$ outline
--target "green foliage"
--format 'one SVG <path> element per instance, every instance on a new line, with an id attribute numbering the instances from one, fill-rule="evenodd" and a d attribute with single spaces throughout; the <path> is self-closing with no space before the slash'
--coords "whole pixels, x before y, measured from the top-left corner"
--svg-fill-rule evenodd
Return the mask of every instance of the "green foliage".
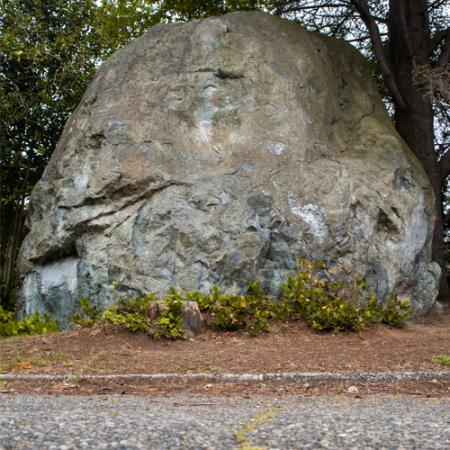
<path id="1" fill-rule="evenodd" d="M 12 311 L 5 311 L 0 305 L 0 336 L 6 337 L 10 336 L 27 335 L 31 335 L 55 332 L 59 330 L 59 326 L 57 322 L 50 319 L 48 315 L 41 316 L 38 312 L 21 320 L 16 320 Z"/>
<path id="2" fill-rule="evenodd" d="M 183 326 L 182 307 L 183 309 L 183 298 L 176 290 L 172 289 L 162 301 L 158 301 L 154 295 L 147 295 L 143 297 L 122 299 L 117 304 L 110 307 L 103 312 L 97 307 L 90 304 L 89 300 L 85 297 L 80 299 L 80 305 L 81 313 L 75 314 L 71 320 L 72 321 L 82 326 L 92 326 L 96 324 L 113 325 L 131 332 L 145 332 L 157 339 L 163 338 L 170 339 L 186 339 L 187 336 Z M 148 310 L 150 302 L 158 302 L 161 315 L 152 322 L 148 314 Z"/>
<path id="3" fill-rule="evenodd" d="M 1 1 L 0 14 L 0 155 L 0 259 L 0 305 L 14 308 L 14 291 L 18 284 L 15 265 L 20 245 L 26 233 L 24 223 L 29 196 L 34 185 L 38 181 L 61 134 L 65 121 L 76 106 L 96 70 L 100 53 L 99 41 L 94 24 L 94 10 L 96 6 L 94 0 L 43 0 L 25 1 Z"/>
<path id="4" fill-rule="evenodd" d="M 161 305 L 162 312 L 160 317 L 156 321 L 158 329 L 153 335 L 154 337 L 158 339 L 162 337 L 169 339 L 187 339 L 187 335 L 184 328 L 183 317 L 183 304 L 184 300 L 179 292 L 172 288 L 169 293 L 165 297 L 164 301 Z"/>
<path id="5" fill-rule="evenodd" d="M 98 323 L 108 324 L 112 324 L 132 332 L 142 331 L 145 332 L 150 332 L 150 322 L 146 314 L 147 309 L 150 302 L 155 300 L 154 295 L 148 295 L 142 298 L 126 299 L 121 299 L 118 304 L 107 309 L 98 319 Z"/>
<path id="6" fill-rule="evenodd" d="M 435 362 L 443 366 L 450 367 L 450 355 L 449 355 L 439 354 L 441 355 L 436 355 L 433 359 Z"/>
<path id="7" fill-rule="evenodd" d="M 390 300 L 386 303 L 382 309 L 381 322 L 387 325 L 397 328 L 403 328 L 406 320 L 413 314 L 413 309 L 412 309 L 408 300 L 401 300 L 395 295 L 393 295 Z"/>
<path id="8" fill-rule="evenodd" d="M 231 331 L 244 330 L 252 336 L 268 330 L 271 321 L 292 321 L 303 320 L 315 330 L 337 332 L 348 330 L 360 332 L 372 323 L 381 323 L 400 328 L 404 326 L 406 319 L 413 313 L 408 301 L 400 301 L 394 294 L 384 306 L 380 304 L 375 295 L 367 296 L 368 284 L 363 280 L 358 280 L 355 285 L 359 296 L 354 303 L 342 297 L 343 284 L 329 282 L 325 277 L 325 264 L 320 262 L 300 261 L 301 270 L 294 275 L 286 277 L 285 283 L 281 286 L 282 294 L 279 299 L 272 299 L 267 296 L 260 283 L 250 283 L 246 295 L 223 293 L 217 286 L 213 287 L 209 294 L 194 292 L 181 293 L 173 288 L 161 301 L 152 294 L 142 298 L 122 300 L 102 313 L 96 308 L 90 305 L 87 298 L 80 299 L 82 314 L 76 316 L 76 322 L 85 325 L 91 325 L 97 323 L 112 324 L 133 332 L 143 331 L 157 339 L 186 339 L 187 335 L 183 325 L 183 303 L 189 300 L 197 303 L 209 326 L 217 330 Z M 152 321 L 148 311 L 150 302 L 157 302 L 160 314 Z"/>
<path id="9" fill-rule="evenodd" d="M 337 283 L 331 283 L 321 276 L 321 271 L 326 268 L 323 262 L 313 262 L 302 260 L 300 264 L 301 270 L 293 276 L 288 276 L 285 282 L 281 287 L 283 293 L 281 298 L 280 307 L 282 312 L 281 316 L 289 320 L 303 319 L 314 329 L 321 331 L 330 331 L 337 332 L 345 330 L 351 330 L 360 331 L 365 328 L 366 322 L 360 308 L 341 297 L 340 292 L 343 286 Z"/>
<path id="10" fill-rule="evenodd" d="M 199 308 L 207 311 L 209 315 L 208 322 L 214 329 L 220 330 L 235 331 L 241 329 L 248 331 L 252 336 L 268 329 L 269 325 L 269 320 L 272 316 L 273 302 L 269 300 L 267 296 L 258 283 L 250 283 L 247 295 L 226 294 L 221 292 L 217 287 L 213 287 L 208 300 L 199 304 Z M 208 305 L 207 310 L 203 305 Z"/>
<path id="11" fill-rule="evenodd" d="M 367 318 L 373 322 L 379 322 L 397 328 L 403 328 L 405 325 L 405 321 L 413 314 L 413 310 L 410 305 L 409 301 L 405 300 L 400 300 L 397 295 L 393 295 L 384 306 L 379 303 L 375 296 L 372 295 L 369 300 L 364 311 Z"/>
<path id="12" fill-rule="evenodd" d="M 211 309 L 214 304 L 214 301 L 217 297 L 217 295 L 221 290 L 214 286 L 211 291 L 211 295 L 206 294 L 199 292 L 188 292 L 184 295 L 187 301 L 192 301 L 197 303 L 199 308 L 201 312 L 207 312 Z M 216 295 L 212 295 L 215 293 Z"/>
<path id="13" fill-rule="evenodd" d="M 97 323 L 101 315 L 101 309 L 96 305 L 92 305 L 87 297 L 81 297 L 79 300 L 80 312 L 73 315 L 70 321 L 78 325 L 83 326 L 92 326 Z"/>
<path id="14" fill-rule="evenodd" d="M 141 331 L 145 332 L 149 331 L 149 326 L 148 321 L 144 315 L 137 313 L 123 312 L 119 312 L 110 309 L 106 310 L 102 316 L 102 322 L 112 324 L 132 332 L 136 332 Z"/>
<path id="15" fill-rule="evenodd" d="M 394 295 L 383 307 L 374 295 L 366 299 L 368 286 L 366 280 L 357 280 L 356 285 L 359 295 L 356 305 L 341 297 L 342 285 L 338 283 L 332 283 L 323 278 L 320 272 L 326 266 L 322 263 L 300 261 L 301 269 L 295 276 L 288 276 L 285 283 L 281 286 L 283 293 L 279 307 L 281 312 L 280 316 L 288 320 L 303 319 L 314 329 L 321 331 L 330 331 L 337 332 L 345 330 L 361 331 L 370 323 L 380 322 L 391 326 L 400 328 L 404 326 L 406 319 L 411 316 L 412 310 L 408 301 L 401 301 Z"/>

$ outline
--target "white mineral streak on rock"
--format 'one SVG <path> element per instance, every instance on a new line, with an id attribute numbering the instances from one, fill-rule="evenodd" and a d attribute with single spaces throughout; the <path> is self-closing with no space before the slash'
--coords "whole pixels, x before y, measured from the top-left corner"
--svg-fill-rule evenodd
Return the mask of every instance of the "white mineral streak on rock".
<path id="1" fill-rule="evenodd" d="M 75 292 L 77 285 L 77 275 L 78 259 L 67 259 L 65 260 L 59 261 L 42 267 L 40 271 L 42 289 L 42 293 L 44 294 L 48 293 L 51 288 L 63 286 L 65 285 L 70 292 Z"/>
<path id="2" fill-rule="evenodd" d="M 211 128 L 211 121 L 209 120 L 203 120 L 198 123 L 197 127 L 197 131 L 196 135 L 198 140 L 203 143 L 207 143 L 210 141 L 212 129 Z"/>
<path id="3" fill-rule="evenodd" d="M 196 126 L 196 133 L 197 140 L 201 143 L 209 143 L 211 139 L 212 135 L 212 122 L 213 120 L 215 107 L 208 101 L 200 110 L 198 114 L 198 119 Z"/>
<path id="4" fill-rule="evenodd" d="M 429 219 L 426 214 L 423 195 L 419 194 L 417 198 L 417 202 L 409 219 L 409 225 L 406 230 L 405 236 L 404 253 L 405 260 L 412 260 L 420 252 L 424 245 L 429 231 Z"/>
<path id="5" fill-rule="evenodd" d="M 82 190 L 86 188 L 88 184 L 89 178 L 87 174 L 85 173 L 83 173 L 78 176 L 74 178 L 74 184 L 76 189 L 78 190 Z"/>
<path id="6" fill-rule="evenodd" d="M 266 145 L 268 150 L 273 154 L 276 155 L 281 155 L 285 149 L 286 147 L 287 146 L 283 143 L 279 142 L 268 141 Z"/>
<path id="7" fill-rule="evenodd" d="M 291 193 L 288 193 L 288 202 L 291 212 L 307 224 L 309 225 L 309 230 L 314 236 L 319 245 L 323 244 L 327 234 L 327 226 L 325 220 L 325 210 L 321 205 L 309 204 L 302 205 L 300 201 Z"/>

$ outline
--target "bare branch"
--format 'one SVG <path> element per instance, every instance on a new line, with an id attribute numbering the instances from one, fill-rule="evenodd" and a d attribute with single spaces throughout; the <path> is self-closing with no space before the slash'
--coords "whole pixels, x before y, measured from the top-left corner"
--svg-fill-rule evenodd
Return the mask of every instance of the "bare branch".
<path id="1" fill-rule="evenodd" d="M 450 150 L 447 150 L 441 158 L 439 162 L 440 169 L 441 175 L 441 179 L 444 180 L 450 175 Z"/>
<path id="2" fill-rule="evenodd" d="M 450 224 L 450 213 L 448 213 L 443 216 L 443 225 L 445 226 L 449 226 Z"/>
<path id="3" fill-rule="evenodd" d="M 418 65 L 414 63 L 413 76 L 413 80 L 418 89 L 423 92 L 424 96 L 438 104 L 442 101 L 450 104 L 450 72 L 445 68 L 438 66 L 432 66 L 429 64 Z"/>
<path id="4" fill-rule="evenodd" d="M 445 43 L 442 48 L 441 52 L 435 65 L 436 67 L 440 67 L 443 68 L 449 64 L 450 62 L 450 34 L 448 35 L 447 35 Z"/>
<path id="5" fill-rule="evenodd" d="M 448 1 L 449 0 L 436 0 L 429 3 L 428 10 L 431 11 L 435 9 L 437 9 L 445 5 Z"/>
<path id="6" fill-rule="evenodd" d="M 371 16 L 367 0 L 350 0 L 360 15 L 366 26 L 369 32 L 370 39 L 374 53 L 380 65 L 380 68 L 387 86 L 394 102 L 399 108 L 406 108 L 406 103 L 398 87 L 381 39 L 380 31 L 373 17 Z"/>
<path id="7" fill-rule="evenodd" d="M 284 2 L 279 2 L 278 6 L 275 8 L 274 15 L 280 15 L 293 12 L 297 12 L 311 10 L 317 10 L 321 8 L 336 8 L 349 7 L 348 3 L 329 2 L 331 3 L 326 2 L 319 4 L 307 4 L 305 5 L 297 4 L 292 5 L 293 1 L 286 1 Z"/>
<path id="8" fill-rule="evenodd" d="M 440 43 L 441 43 L 443 39 L 449 37 L 450 35 L 450 27 L 445 29 L 437 31 L 432 37 L 431 39 L 430 46 L 430 53 L 432 53 Z"/>

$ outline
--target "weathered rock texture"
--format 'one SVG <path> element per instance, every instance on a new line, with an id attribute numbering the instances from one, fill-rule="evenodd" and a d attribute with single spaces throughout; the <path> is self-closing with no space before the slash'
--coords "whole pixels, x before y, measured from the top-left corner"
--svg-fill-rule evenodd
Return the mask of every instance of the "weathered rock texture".
<path id="1" fill-rule="evenodd" d="M 345 280 L 365 277 L 374 291 L 383 299 L 394 291 L 410 298 L 417 311 L 427 311 L 435 301 L 440 268 L 429 259 L 434 212 L 432 189 L 421 166 L 396 133 L 372 81 L 369 69 L 357 51 L 343 42 L 309 33 L 295 24 L 262 13 L 245 12 L 183 24 L 158 25 L 114 55 L 101 68 L 69 122 L 43 176 L 32 194 L 29 221 L 31 229 L 21 249 L 20 272 L 24 278 L 22 297 L 25 312 L 46 311 L 63 320 L 73 313 L 77 299 L 84 294 L 106 306 L 124 295 L 167 291 L 169 286 L 206 291 L 215 283 L 228 291 L 243 291 L 246 279 L 259 279 L 275 294 L 284 276 L 295 270 L 298 257 L 326 259 L 331 278 Z"/>
<path id="2" fill-rule="evenodd" d="M 189 335 L 193 336 L 199 333 L 203 329 L 204 321 L 201 312 L 197 303 L 192 301 L 184 301 L 182 307 L 181 313 L 183 321 L 183 325 L 184 329 Z M 157 319 L 161 318 L 162 314 L 168 310 L 168 306 L 166 304 L 155 301 L 151 301 L 148 306 L 146 315 L 154 324 Z"/>

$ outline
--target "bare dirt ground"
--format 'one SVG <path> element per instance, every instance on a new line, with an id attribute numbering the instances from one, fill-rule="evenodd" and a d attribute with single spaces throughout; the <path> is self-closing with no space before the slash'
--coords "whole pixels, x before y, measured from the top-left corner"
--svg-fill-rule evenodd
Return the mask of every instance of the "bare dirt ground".
<path id="1" fill-rule="evenodd" d="M 0 340 L 0 373 L 96 374 L 109 373 L 194 373 L 243 372 L 372 371 L 440 370 L 445 369 L 432 359 L 439 354 L 450 354 L 450 306 L 442 314 L 410 319 L 405 329 L 394 329 L 384 326 L 374 326 L 360 334 L 354 333 L 326 334 L 313 331 L 301 323 L 274 326 L 270 332 L 254 337 L 241 333 L 219 333 L 208 330 L 187 341 L 155 341 L 144 334 L 133 334 L 110 329 L 97 328 L 68 331 L 45 336 L 11 338 Z M 205 383 L 198 382 L 182 383 L 155 382 L 150 383 L 140 382 L 125 386 L 117 382 L 99 383 L 92 382 L 74 383 L 8 383 L 8 389 L 26 391 L 74 393 L 165 393 L 177 391 L 205 393 Z M 275 393 L 279 392 L 311 394 L 332 390 L 333 393 L 346 392 L 347 382 L 308 386 L 275 386 L 258 383 L 239 386 L 243 393 Z M 389 384 L 389 393 L 429 393 L 438 392 L 450 395 L 450 386 L 445 383 L 425 383 L 404 382 Z M 361 392 L 386 392 L 387 384 L 361 385 Z M 217 383 L 206 388 L 210 393 L 225 394 L 231 389 L 225 384 Z"/>

